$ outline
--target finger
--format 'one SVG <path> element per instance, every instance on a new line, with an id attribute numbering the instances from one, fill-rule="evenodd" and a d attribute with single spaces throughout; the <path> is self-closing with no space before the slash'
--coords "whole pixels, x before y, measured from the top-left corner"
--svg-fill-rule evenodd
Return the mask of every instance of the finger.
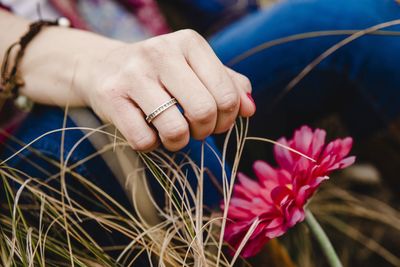
<path id="1" fill-rule="evenodd" d="M 245 76 L 227 67 L 226 68 L 226 69 L 231 78 L 234 82 L 236 87 L 238 90 L 240 97 L 240 108 L 239 112 L 240 116 L 244 117 L 248 117 L 253 116 L 256 110 L 256 106 L 252 96 L 251 94 L 252 92 L 252 87 L 249 79 Z"/>
<path id="2" fill-rule="evenodd" d="M 239 94 L 223 65 L 214 53 L 211 48 L 202 37 L 194 37 L 195 42 L 193 42 L 185 52 L 186 59 L 193 70 L 205 86 L 213 96 L 217 105 L 218 115 L 216 126 L 214 132 L 219 133 L 226 131 L 231 127 L 237 117 L 240 106 L 240 101 Z"/>
<path id="3" fill-rule="evenodd" d="M 179 110 L 176 105 L 174 105 L 164 111 L 155 118 L 151 122 L 157 130 L 161 141 L 166 149 L 172 151 L 176 151 L 182 148 L 188 144 L 190 136 L 188 123 Z M 171 97 L 160 84 L 150 81 L 149 80 L 143 90 L 134 94 L 130 94 L 130 96 L 143 111 L 147 116 L 157 108 L 171 99 Z"/>
<path id="4" fill-rule="evenodd" d="M 122 98 L 122 97 L 118 99 L 119 100 L 114 102 L 111 113 L 112 113 L 111 118 L 114 124 L 134 150 L 141 151 L 145 152 L 153 150 L 158 146 L 158 139 L 157 135 L 153 129 L 147 124 L 143 117 L 142 111 L 138 108 L 135 105 L 130 99 Z"/>
<path id="5" fill-rule="evenodd" d="M 183 56 L 181 60 L 175 60 L 173 65 L 169 65 L 161 75 L 160 79 L 164 86 L 173 96 L 177 98 L 184 111 L 185 116 L 189 122 L 191 134 L 195 139 L 202 140 L 214 132 L 217 120 L 217 107 L 214 98 L 201 82 L 187 63 Z"/>

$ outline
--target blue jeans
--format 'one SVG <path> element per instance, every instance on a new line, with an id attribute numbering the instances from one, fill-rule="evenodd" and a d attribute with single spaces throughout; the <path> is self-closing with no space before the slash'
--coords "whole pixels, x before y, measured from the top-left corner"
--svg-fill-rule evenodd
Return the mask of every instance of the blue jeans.
<path id="1" fill-rule="evenodd" d="M 257 106 L 257 112 L 251 122 L 250 134 L 271 137 L 272 133 L 284 132 L 304 123 L 309 123 L 329 113 L 336 113 L 341 115 L 352 134 L 357 138 L 362 138 L 389 126 L 397 119 L 400 109 L 400 77 L 399 73 L 400 52 L 400 38 L 395 36 L 370 35 L 360 38 L 340 49 L 317 65 L 300 83 L 276 102 L 277 97 L 281 95 L 287 84 L 314 59 L 330 47 L 347 37 L 346 35 L 312 37 L 310 38 L 284 43 L 259 52 L 231 66 L 236 70 L 248 76 L 254 86 L 254 96 Z M 225 29 L 211 39 L 211 44 L 222 61 L 226 63 L 251 48 L 266 42 L 295 34 L 314 31 L 337 30 L 357 30 L 364 29 L 383 22 L 400 18 L 400 6 L 393 0 L 288 0 L 276 5 L 271 9 L 255 12 Z M 42 133 L 62 127 L 63 111 L 55 107 L 37 106 L 14 136 L 27 143 Z M 77 171 L 103 188 L 113 197 L 128 205 L 122 190 L 99 156 L 77 167 Z M 59 161 L 61 134 L 50 135 L 33 144 L 34 148 L 51 158 Z M 28 173 L 32 176 L 44 178 L 48 175 L 21 158 L 16 156 L 9 164 Z M 218 204 L 220 196 L 210 180 L 206 178 L 205 203 L 212 206 Z M 49 172 L 54 173 L 60 170 L 26 149 L 22 154 Z M 76 162 L 95 152 L 93 146 L 86 140 L 73 154 L 72 162 Z M 216 177 L 220 178 L 221 169 L 217 160 L 210 151 L 206 151 L 206 165 Z M 67 131 L 65 143 L 65 154 L 84 134 L 79 131 Z M 201 144 L 192 140 L 187 148 L 195 161 L 199 163 Z M 4 147 L 1 157 L 3 159 L 12 152 Z M 208 138 L 209 143 L 217 150 L 217 145 L 212 138 Z M 11 141 L 7 144 L 15 149 L 20 147 Z M 394 26 L 385 30 L 399 31 L 400 27 Z M 74 126 L 70 119 L 67 126 Z M 194 185 L 194 177 L 188 177 Z"/>
<path id="2" fill-rule="evenodd" d="M 238 63 L 234 64 L 233 68 L 249 77 L 254 87 L 254 97 L 258 107 L 257 114 L 252 120 L 255 133 L 259 135 L 265 135 L 269 126 L 276 128 L 276 124 L 269 125 L 268 121 L 272 121 L 271 115 L 278 117 L 279 123 L 289 127 L 312 120 L 329 112 L 340 113 L 354 136 L 368 135 L 379 128 L 386 127 L 398 116 L 400 109 L 400 77 L 398 69 L 400 54 L 395 52 L 400 46 L 400 37 L 370 35 L 360 38 L 341 48 L 319 64 L 294 88 L 276 103 L 277 98 L 292 79 L 310 63 L 330 47 L 347 37 L 346 35 L 311 38 L 289 42 L 272 47 L 255 54 Z M 223 62 L 228 62 L 251 48 L 270 41 L 296 34 L 315 31 L 344 30 L 361 30 L 380 23 L 400 18 L 400 5 L 393 0 L 287 0 L 269 9 L 251 15 L 236 23 L 214 37 L 211 42 L 216 52 Z M 383 30 L 399 31 L 400 26 L 394 26 Z M 271 110 L 274 103 L 277 110 Z"/>

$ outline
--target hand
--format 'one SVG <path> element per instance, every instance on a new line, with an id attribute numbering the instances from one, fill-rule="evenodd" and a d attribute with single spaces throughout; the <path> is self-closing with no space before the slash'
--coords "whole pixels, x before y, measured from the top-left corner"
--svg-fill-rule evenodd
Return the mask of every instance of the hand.
<path id="1" fill-rule="evenodd" d="M 213 133 L 221 133 L 226 131 L 231 127 L 238 115 L 246 117 L 253 115 L 255 107 L 250 95 L 251 87 L 249 80 L 244 76 L 226 67 L 221 63 L 208 44 L 200 35 L 191 30 L 184 30 L 157 37 L 133 44 L 122 44 L 107 54 L 91 63 L 92 69 L 90 77 L 93 83 L 85 88 L 85 100 L 101 118 L 114 124 L 135 150 L 146 151 L 156 148 L 159 139 L 167 149 L 173 151 L 181 149 L 188 143 L 190 135 L 197 139 L 201 140 Z M 152 121 L 154 128 L 143 119 L 158 106 L 168 101 L 171 97 L 175 97 L 183 109 L 183 115 L 179 110 L 177 106 L 173 106 L 162 113 Z"/>

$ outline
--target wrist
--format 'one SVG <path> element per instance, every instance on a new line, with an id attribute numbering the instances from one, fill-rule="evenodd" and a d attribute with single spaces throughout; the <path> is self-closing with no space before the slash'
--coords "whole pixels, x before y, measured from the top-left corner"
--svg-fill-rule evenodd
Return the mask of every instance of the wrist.
<path id="1" fill-rule="evenodd" d="M 83 106 L 88 104 L 87 99 L 87 95 L 91 89 L 93 81 L 93 62 L 100 57 L 102 52 L 115 48 L 119 42 L 98 35 L 83 31 L 73 29 L 58 27 L 48 27 L 39 34 L 27 48 L 26 53 L 21 63 L 21 75 L 25 82 L 25 86 L 21 89 L 21 93 L 26 95 L 34 101 L 39 103 L 63 106 L 67 105 L 74 106 Z"/>

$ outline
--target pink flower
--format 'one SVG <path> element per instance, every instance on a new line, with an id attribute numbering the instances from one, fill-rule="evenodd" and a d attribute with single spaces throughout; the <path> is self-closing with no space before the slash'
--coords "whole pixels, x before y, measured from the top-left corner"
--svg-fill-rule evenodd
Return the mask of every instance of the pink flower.
<path id="1" fill-rule="evenodd" d="M 309 126 L 303 126 L 298 130 L 296 130 L 292 139 L 288 141 L 284 137 L 279 139 L 278 143 L 291 148 L 317 161 L 314 162 L 297 153 L 292 152 L 281 146 L 274 146 L 275 158 L 280 168 L 293 172 L 297 168 L 307 169 L 307 170 L 315 168 L 313 176 L 323 176 L 328 175 L 331 171 L 345 168 L 354 163 L 355 157 L 349 157 L 345 158 L 350 152 L 353 142 L 351 136 L 344 139 L 337 139 L 325 146 L 326 131 L 317 128 L 314 132 Z"/>
<path id="2" fill-rule="evenodd" d="M 325 145 L 326 131 L 319 129 L 313 131 L 305 125 L 295 132 L 293 139 L 288 141 L 284 138 L 277 140 L 281 144 L 291 148 L 315 160 L 314 162 L 281 146 L 275 145 L 274 154 L 279 167 L 275 168 L 262 161 L 256 161 L 252 167 L 258 180 L 253 180 L 241 173 L 237 174 L 239 183 L 235 185 L 228 212 L 228 219 L 225 231 L 225 241 L 237 250 L 253 223 L 258 224 L 240 254 L 244 257 L 249 257 L 257 254 L 270 239 L 281 236 L 291 227 L 304 220 L 305 215 L 304 207 L 308 200 L 332 171 L 345 168 L 354 162 L 355 157 L 347 157 L 352 147 L 352 138 L 338 139 Z"/>

